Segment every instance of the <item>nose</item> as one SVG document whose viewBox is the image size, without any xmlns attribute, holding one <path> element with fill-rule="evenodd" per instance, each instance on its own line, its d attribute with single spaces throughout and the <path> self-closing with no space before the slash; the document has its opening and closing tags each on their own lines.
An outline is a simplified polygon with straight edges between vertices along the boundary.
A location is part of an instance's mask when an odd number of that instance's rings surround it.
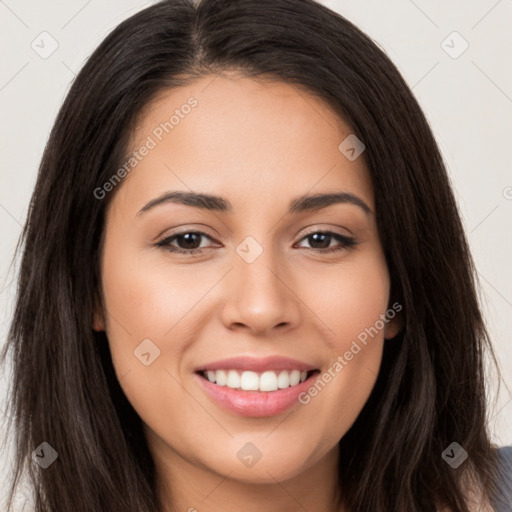
<svg viewBox="0 0 512 512">
<path fill-rule="evenodd" d="M 225 284 L 225 297 L 222 313 L 222 321 L 229 330 L 238 329 L 245 330 L 254 335 L 263 336 L 271 336 L 273 331 L 281 332 L 298 326 L 300 319 L 300 306 L 301 300 L 290 272 L 287 272 L 282 261 L 278 262 L 271 249 L 263 251 L 261 255 L 254 261 L 250 263 L 235 253 L 234 258 L 234 269 L 227 275 L 228 279 Z"/>
</svg>

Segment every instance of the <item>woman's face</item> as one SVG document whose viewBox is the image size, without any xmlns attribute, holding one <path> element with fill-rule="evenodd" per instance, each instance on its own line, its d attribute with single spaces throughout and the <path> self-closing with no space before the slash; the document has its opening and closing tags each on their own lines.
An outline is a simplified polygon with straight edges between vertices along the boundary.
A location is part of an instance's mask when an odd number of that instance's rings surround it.
<svg viewBox="0 0 512 512">
<path fill-rule="evenodd" d="M 107 332 L 115 370 L 125 394 L 142 419 L 153 454 L 163 467 L 190 467 L 247 482 L 272 482 L 291 478 L 321 463 L 336 464 L 336 445 L 356 419 L 374 386 L 381 362 L 385 324 L 386 338 L 396 334 L 396 320 L 382 322 L 389 305 L 390 280 L 377 230 L 372 185 L 359 144 L 350 137 L 352 131 L 327 105 L 304 91 L 279 82 L 262 83 L 234 74 L 200 79 L 187 86 L 166 91 L 144 113 L 132 141 L 122 183 L 117 188 L 108 209 L 101 267 L 105 310 L 96 314 L 94 327 Z M 308 200 L 304 197 L 338 193 L 337 201 Z M 193 196 L 180 201 L 176 192 Z M 198 199 L 195 194 L 216 197 Z"/>
</svg>

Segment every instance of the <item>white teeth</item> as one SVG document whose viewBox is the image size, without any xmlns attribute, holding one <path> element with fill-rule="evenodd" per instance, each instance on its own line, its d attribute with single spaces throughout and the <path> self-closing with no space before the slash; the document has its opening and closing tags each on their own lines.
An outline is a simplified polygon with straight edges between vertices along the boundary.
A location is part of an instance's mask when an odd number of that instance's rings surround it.
<svg viewBox="0 0 512 512">
<path fill-rule="evenodd" d="M 226 372 L 225 372 L 222 370 L 217 370 L 215 373 L 215 380 L 218 386 L 225 386 L 227 383 L 227 377 Z"/>
<path fill-rule="evenodd" d="M 290 386 L 292 386 L 297 385 L 300 381 L 300 371 L 296 370 L 293 370 L 290 374 L 289 383 L 290 381 Z"/>
<path fill-rule="evenodd" d="M 239 388 L 241 383 L 241 379 L 240 376 L 236 370 L 229 370 L 228 374 L 227 375 L 227 381 L 226 383 L 227 387 L 233 388 L 235 389 Z"/>
<path fill-rule="evenodd" d="M 290 383 L 289 372 L 285 370 L 284 370 L 279 373 L 279 374 L 277 378 L 277 382 L 278 388 L 283 389 L 289 387 Z"/>
<path fill-rule="evenodd" d="M 284 389 L 306 381 L 308 371 L 292 370 L 293 371 L 283 370 L 278 373 L 274 371 L 266 371 L 260 374 L 252 371 L 246 371 L 240 372 L 231 368 L 231 370 L 217 370 L 215 371 L 209 370 L 205 372 L 205 376 L 210 382 L 215 383 L 220 386 L 226 386 L 233 389 L 240 389 L 248 391 L 275 391 L 279 389 Z"/>
<path fill-rule="evenodd" d="M 262 374 L 260 378 L 260 385 L 259 387 L 260 391 L 274 391 L 278 389 L 277 378 L 275 371 L 267 371 Z"/>
<path fill-rule="evenodd" d="M 242 390 L 259 390 L 259 377 L 256 372 L 248 371 L 244 371 L 241 376 L 240 382 L 240 386 Z"/>
</svg>

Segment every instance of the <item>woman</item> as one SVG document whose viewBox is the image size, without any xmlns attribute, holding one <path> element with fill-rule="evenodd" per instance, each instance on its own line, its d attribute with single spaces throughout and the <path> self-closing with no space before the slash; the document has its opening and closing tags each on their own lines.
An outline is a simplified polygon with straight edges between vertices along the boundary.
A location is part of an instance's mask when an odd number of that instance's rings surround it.
<svg viewBox="0 0 512 512">
<path fill-rule="evenodd" d="M 44 154 L 25 231 L 19 293 L 8 346 L 14 355 L 13 412 L 17 440 L 16 477 L 27 467 L 35 492 L 35 511 L 313 510 L 322 511 L 448 511 L 508 510 L 503 459 L 509 452 L 492 447 L 486 425 L 483 349 L 492 351 L 476 298 L 473 265 L 442 159 L 420 108 L 395 67 L 369 39 L 345 19 L 312 0 L 170 1 L 150 6 L 119 25 L 96 50 L 77 77 L 61 109 Z"/>
</svg>

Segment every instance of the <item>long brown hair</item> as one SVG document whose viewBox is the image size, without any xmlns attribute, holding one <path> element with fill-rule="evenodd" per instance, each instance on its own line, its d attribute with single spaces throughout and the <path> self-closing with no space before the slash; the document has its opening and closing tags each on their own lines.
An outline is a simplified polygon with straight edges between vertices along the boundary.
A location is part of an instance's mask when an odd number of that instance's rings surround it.
<svg viewBox="0 0 512 512">
<path fill-rule="evenodd" d="M 474 267 L 442 157 L 420 107 L 394 65 L 368 37 L 340 15 L 311 0 L 168 0 L 150 6 L 121 23 L 94 52 L 75 79 L 56 120 L 43 156 L 21 241 L 23 248 L 16 307 L 3 359 L 11 352 L 14 374 L 11 400 L 16 452 L 11 498 L 19 478 L 26 469 L 34 488 L 36 512 L 156 512 L 155 469 L 141 427 L 141 421 L 123 393 L 114 373 L 105 334 L 92 331 L 93 310 L 99 299 L 100 279 L 98 261 L 106 208 L 113 194 L 99 200 L 94 193 L 119 169 L 126 156 L 128 141 L 143 107 L 162 90 L 183 85 L 199 77 L 234 68 L 249 77 L 269 76 L 306 90 L 328 102 L 366 145 L 365 157 L 374 185 L 378 226 L 391 278 L 393 295 L 404 306 L 405 322 L 401 335 L 386 344 L 382 366 L 375 388 L 359 417 L 340 442 L 339 479 L 345 505 L 352 512 L 426 512 L 443 505 L 453 511 L 468 512 L 466 481 L 477 482 L 490 497 L 496 497 L 497 460 L 486 426 L 486 392 L 483 361 L 484 349 L 494 358 L 477 300 Z M 31 462 L 31 452 L 45 441 L 59 453 L 58 461 L 45 470 Z M 454 440 L 468 452 L 470 458 L 456 470 L 443 461 L 441 454 Z"/>
</svg>

